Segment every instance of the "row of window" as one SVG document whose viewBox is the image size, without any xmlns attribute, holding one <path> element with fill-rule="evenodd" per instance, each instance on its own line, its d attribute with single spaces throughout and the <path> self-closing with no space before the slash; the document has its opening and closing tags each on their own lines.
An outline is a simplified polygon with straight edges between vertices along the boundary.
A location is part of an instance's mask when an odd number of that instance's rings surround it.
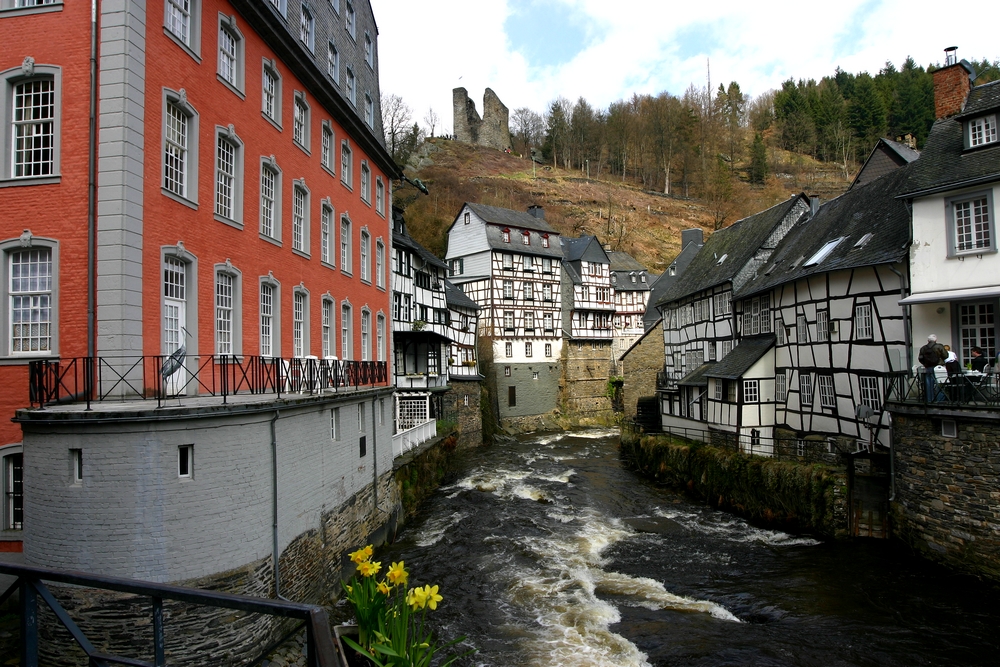
<svg viewBox="0 0 1000 667">
<path fill-rule="evenodd" d="M 796 343 L 821 342 L 828 342 L 832 333 L 837 331 L 836 323 L 830 323 L 829 312 L 825 310 L 816 310 L 815 332 L 812 336 L 810 324 L 804 314 L 796 315 L 795 338 Z M 853 317 L 854 330 L 853 339 L 858 340 L 872 339 L 874 334 L 872 312 L 870 303 L 856 304 Z M 775 326 L 777 341 L 777 345 L 785 345 L 792 342 L 791 337 L 791 330 L 783 324 L 782 320 L 778 319 Z"/>
<path fill-rule="evenodd" d="M 541 322 L 541 327 L 545 332 L 549 332 L 553 331 L 553 314 L 546 312 L 539 319 L 534 311 L 525 311 L 522 313 L 523 321 L 523 329 L 526 331 L 534 331 L 536 327 L 536 323 Z M 514 311 L 503 311 L 503 328 L 507 331 L 515 331 L 515 315 Z"/>
<path fill-rule="evenodd" d="M 525 342 L 524 347 L 525 356 L 529 358 L 533 356 L 533 342 Z M 505 345 L 505 355 L 508 359 L 513 357 L 513 343 L 507 342 Z M 544 343 L 544 357 L 552 357 L 552 347 L 551 343 Z M 511 374 L 509 365 L 505 369 L 505 375 L 510 376 Z M 533 379 L 537 379 L 537 373 L 536 373 Z"/>
<path fill-rule="evenodd" d="M 404 322 L 415 321 L 430 322 L 431 315 L 435 324 L 451 325 L 451 313 L 447 309 L 433 308 L 423 304 L 414 304 L 412 295 L 393 291 L 393 320 Z M 469 316 L 463 315 L 462 317 L 467 326 Z"/>
<path fill-rule="evenodd" d="M 535 234 L 539 236 L 541 247 L 546 248 L 550 248 L 550 239 L 549 234 L 545 233 L 538 234 L 537 231 Z M 520 234 L 523 245 L 530 246 L 532 232 L 529 230 L 523 230 Z M 508 227 L 501 230 L 501 238 L 504 243 L 511 243 L 511 231 Z M 470 217 L 469 213 L 465 213 L 464 219 L 466 224 L 470 224 Z"/>
<path fill-rule="evenodd" d="M 216 268 L 214 279 L 214 327 L 215 353 L 221 355 L 242 354 L 242 276 L 238 270 L 227 263 Z M 163 277 L 163 340 L 166 353 L 171 353 L 182 344 L 184 328 L 189 326 L 188 301 L 189 272 L 193 270 L 191 265 L 179 257 L 168 256 L 164 258 Z M 259 339 L 259 355 L 267 357 L 280 356 L 280 285 L 269 276 L 260 278 L 258 309 Z M 310 327 L 310 293 L 300 286 L 293 289 L 291 301 L 293 357 L 303 357 L 311 354 Z M 372 313 L 364 306 L 359 317 L 362 361 L 385 361 L 386 323 L 383 313 L 376 314 L 374 357 L 372 347 Z M 336 356 L 336 301 L 328 295 L 323 295 L 320 306 L 321 328 L 321 353 L 323 357 Z M 354 320 L 352 305 L 344 299 L 340 309 L 340 325 L 341 359 L 354 359 Z"/>
<path fill-rule="evenodd" d="M 836 408 L 836 398 L 833 375 L 799 373 L 799 399 L 801 407 L 812 406 L 814 401 L 814 378 L 819 391 L 820 406 L 824 408 Z M 732 380 L 712 379 L 715 400 L 735 403 L 738 399 L 738 392 L 741 386 L 743 403 L 755 403 L 761 401 L 760 380 Z M 873 376 L 859 376 L 859 385 L 861 402 L 876 411 L 881 410 L 879 383 L 878 378 Z M 780 403 L 787 401 L 787 374 L 782 370 L 775 375 L 775 400 Z"/>
<path fill-rule="evenodd" d="M 540 258 L 529 255 L 521 255 L 521 269 L 525 272 L 530 272 L 539 271 L 544 274 L 549 274 L 553 273 L 554 262 L 552 257 L 544 257 Z M 515 269 L 515 255 L 511 253 L 500 253 L 501 257 L 501 268 L 506 271 Z M 464 265 L 461 259 L 452 260 L 452 275 L 460 275 L 464 270 Z M 456 274 L 455 268 L 460 269 Z"/>
<path fill-rule="evenodd" d="M 539 286 L 531 282 L 523 282 L 521 285 L 522 298 L 526 301 L 532 301 L 536 299 L 536 293 L 542 301 L 553 301 L 553 287 L 552 283 L 542 283 L 539 290 Z M 502 280 L 502 291 L 504 299 L 515 299 L 515 283 L 511 280 Z"/>
<path fill-rule="evenodd" d="M 218 28 L 218 78 L 241 97 L 245 95 L 245 38 L 236 23 L 235 17 L 219 13 Z M 196 58 L 200 60 L 201 0 L 166 0 L 164 23 L 168 35 Z M 262 85 L 265 115 L 280 125 L 280 78 L 272 61 L 269 73 L 266 65 Z M 298 34 L 300 40 L 310 53 L 316 53 L 316 20 L 308 5 L 303 2 L 301 9 Z M 327 42 L 327 73 L 334 84 L 340 87 L 340 52 L 332 35 Z M 345 69 L 344 94 L 353 106 L 357 106 L 357 80 L 353 69 L 347 65 Z M 375 44 L 369 31 L 364 32 L 364 60 L 371 71 L 375 69 Z M 366 91 L 364 97 L 364 119 L 369 128 L 375 129 L 375 115 L 374 100 L 371 91 Z M 352 40 L 356 40 L 356 17 L 352 3 L 348 2 L 345 23 L 345 27 Z M 287 9 L 285 0 L 269 0 L 284 17 Z"/>
</svg>

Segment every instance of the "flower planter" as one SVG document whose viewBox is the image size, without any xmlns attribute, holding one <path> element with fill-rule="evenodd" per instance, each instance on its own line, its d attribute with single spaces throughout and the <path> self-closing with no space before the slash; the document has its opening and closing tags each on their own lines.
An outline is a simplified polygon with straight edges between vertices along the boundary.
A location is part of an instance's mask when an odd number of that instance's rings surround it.
<svg viewBox="0 0 1000 667">
<path fill-rule="evenodd" d="M 342 637 L 346 636 L 357 642 L 358 638 L 358 629 L 356 625 L 338 625 L 333 628 L 334 632 L 334 636 L 340 660 L 341 667 L 373 667 L 374 663 L 369 660 L 363 655 L 342 641 Z"/>
</svg>

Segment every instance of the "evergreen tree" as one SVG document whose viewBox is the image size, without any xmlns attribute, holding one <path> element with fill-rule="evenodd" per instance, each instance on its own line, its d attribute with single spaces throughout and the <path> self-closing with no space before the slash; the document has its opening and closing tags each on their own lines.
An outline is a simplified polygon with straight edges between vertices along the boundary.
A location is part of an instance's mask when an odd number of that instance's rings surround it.
<svg viewBox="0 0 1000 667">
<path fill-rule="evenodd" d="M 872 149 L 877 141 L 884 135 L 887 129 L 886 112 L 873 79 L 868 74 L 862 74 L 855 80 L 854 94 L 848 106 L 848 124 L 855 136 L 860 142 L 860 151 L 866 153 Z"/>
</svg>

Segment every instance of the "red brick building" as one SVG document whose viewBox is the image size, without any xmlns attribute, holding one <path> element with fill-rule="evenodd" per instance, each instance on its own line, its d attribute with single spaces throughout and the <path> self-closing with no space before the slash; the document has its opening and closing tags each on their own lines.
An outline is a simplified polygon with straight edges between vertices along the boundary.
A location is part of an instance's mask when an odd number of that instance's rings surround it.
<svg viewBox="0 0 1000 667">
<path fill-rule="evenodd" d="M 97 0 L 94 24 L 89 1 L 0 0 L 0 82 L 3 92 L 0 189 L 0 293 L 0 455 L 4 463 L 4 532 L 8 550 L 19 551 L 22 499 L 22 431 L 14 412 L 43 400 L 130 399 L 158 393 L 192 395 L 217 391 L 219 360 L 311 358 L 387 362 L 390 342 L 387 265 L 390 240 L 391 180 L 398 175 L 382 140 L 375 20 L 369 2 L 345 0 Z M 187 356 L 178 372 L 161 374 L 162 365 L 183 345 Z M 47 359 L 45 382 L 29 383 L 29 371 Z M 369 386 L 389 388 L 388 374 L 366 375 Z M 93 379 L 82 373 L 84 356 L 95 360 Z"/>
</svg>

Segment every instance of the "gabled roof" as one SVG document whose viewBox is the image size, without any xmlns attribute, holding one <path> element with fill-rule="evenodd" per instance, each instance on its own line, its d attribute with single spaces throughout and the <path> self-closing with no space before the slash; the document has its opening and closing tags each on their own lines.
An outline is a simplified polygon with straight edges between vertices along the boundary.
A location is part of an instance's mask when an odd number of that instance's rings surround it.
<svg viewBox="0 0 1000 667">
<path fill-rule="evenodd" d="M 676 383 L 680 386 L 696 386 L 707 387 L 708 384 L 707 375 L 717 363 L 713 361 L 709 361 L 700 366 Z"/>
<path fill-rule="evenodd" d="M 610 261 L 610 271 L 647 271 L 645 267 L 629 254 L 621 251 L 607 251 L 606 253 Z"/>
<path fill-rule="evenodd" d="M 585 260 L 590 262 L 611 263 L 608 255 L 600 243 L 596 236 L 584 236 L 577 238 L 560 237 L 559 239 L 563 252 L 564 261 L 571 262 Z"/>
<path fill-rule="evenodd" d="M 909 211 L 905 201 L 895 197 L 908 179 L 912 164 L 878 179 L 859 186 L 822 205 L 814 217 L 802 219 L 791 229 L 758 272 L 733 295 L 738 298 L 765 291 L 779 285 L 811 275 L 844 269 L 903 261 L 907 257 L 911 236 Z M 828 243 L 839 240 L 818 263 L 806 266 Z"/>
<path fill-rule="evenodd" d="M 402 211 L 394 206 L 392 210 L 394 224 L 394 228 L 392 234 L 392 244 L 395 246 L 403 247 L 420 257 L 423 261 L 425 265 L 429 264 L 445 270 L 449 267 L 445 262 L 426 249 L 411 237 L 405 229 L 405 222 Z M 401 227 L 402 231 L 398 231 Z"/>
<path fill-rule="evenodd" d="M 1000 141 L 969 150 L 964 149 L 964 119 L 983 113 L 1000 106 L 1000 80 L 973 88 L 968 97 L 965 109 L 959 116 L 936 120 L 932 127 L 919 160 L 915 162 L 909 179 L 899 196 L 915 197 L 967 186 L 972 186 L 1000 180 Z"/>
<path fill-rule="evenodd" d="M 520 229 L 528 229 L 551 234 L 559 234 L 542 218 L 536 217 L 527 212 L 467 202 L 464 204 L 480 218 L 488 223 Z"/>
<path fill-rule="evenodd" d="M 661 316 L 656 304 L 673 284 L 680 279 L 703 245 L 695 242 L 690 242 L 684 246 L 679 254 L 670 265 L 676 267 L 675 275 L 670 275 L 669 267 L 652 282 L 649 297 L 647 301 L 647 308 L 643 318 L 644 327 L 647 331 L 660 320 Z"/>
<path fill-rule="evenodd" d="M 735 222 L 732 226 L 715 232 L 705 243 L 691 262 L 681 278 L 672 283 L 657 302 L 659 305 L 682 299 L 687 296 L 731 281 L 756 253 L 772 232 L 793 210 L 796 204 L 807 199 L 800 194 L 761 212 Z"/>
<path fill-rule="evenodd" d="M 850 189 L 858 185 L 870 182 L 916 160 L 920 156 L 919 152 L 904 144 L 890 140 L 886 138 L 880 138 L 852 182 Z"/>
<path fill-rule="evenodd" d="M 743 338 L 723 359 L 715 363 L 713 367 L 706 372 L 707 377 L 726 379 L 732 380 L 741 378 L 774 344 L 776 339 L 773 334 L 762 335 Z"/>
<path fill-rule="evenodd" d="M 444 283 L 445 289 L 446 302 L 449 307 L 453 307 L 464 308 L 476 311 L 480 309 L 479 305 L 469 297 L 459 288 L 446 279 Z"/>
</svg>

